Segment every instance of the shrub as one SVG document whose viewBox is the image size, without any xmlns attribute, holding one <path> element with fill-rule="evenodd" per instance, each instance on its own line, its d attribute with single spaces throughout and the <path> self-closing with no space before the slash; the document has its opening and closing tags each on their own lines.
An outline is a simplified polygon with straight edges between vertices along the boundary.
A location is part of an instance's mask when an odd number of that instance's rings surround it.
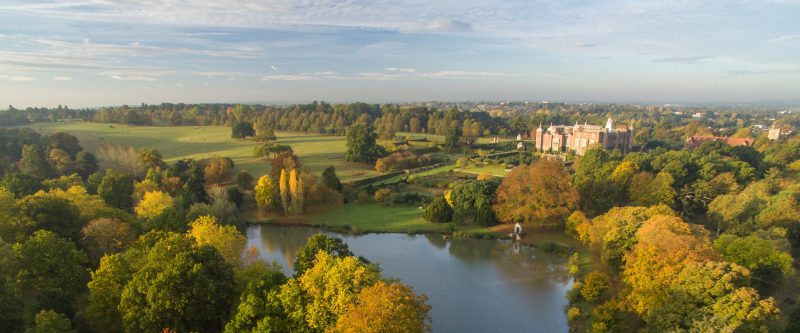
<svg viewBox="0 0 800 333">
<path fill-rule="evenodd" d="M 580 211 L 575 211 L 567 218 L 565 226 L 565 233 L 574 237 L 578 237 L 578 233 L 577 228 L 581 223 L 588 222 L 588 220 L 584 213 Z"/>
<path fill-rule="evenodd" d="M 592 302 L 596 300 L 602 293 L 605 290 L 609 287 L 609 280 L 607 276 L 601 272 L 593 271 L 588 274 L 585 279 L 583 287 L 581 289 L 581 294 L 587 301 Z"/>
<path fill-rule="evenodd" d="M 427 221 L 438 223 L 444 223 L 452 221 L 453 212 L 452 208 L 448 205 L 444 197 L 437 197 L 426 207 L 424 211 L 423 216 Z"/>
<path fill-rule="evenodd" d="M 566 298 L 572 303 L 574 303 L 578 301 L 580 297 L 582 286 L 583 286 L 581 282 L 576 282 L 573 284 L 573 288 L 566 292 Z"/>
<path fill-rule="evenodd" d="M 579 308 L 575 307 L 570 307 L 567 312 L 567 318 L 570 323 L 581 316 L 581 312 Z"/>
<path fill-rule="evenodd" d="M 461 168 L 469 166 L 470 162 L 470 159 L 466 157 L 462 157 L 456 160 L 456 166 Z"/>
<path fill-rule="evenodd" d="M 383 203 L 392 192 L 391 189 L 385 188 L 377 190 L 374 194 L 374 200 L 379 203 Z"/>
</svg>

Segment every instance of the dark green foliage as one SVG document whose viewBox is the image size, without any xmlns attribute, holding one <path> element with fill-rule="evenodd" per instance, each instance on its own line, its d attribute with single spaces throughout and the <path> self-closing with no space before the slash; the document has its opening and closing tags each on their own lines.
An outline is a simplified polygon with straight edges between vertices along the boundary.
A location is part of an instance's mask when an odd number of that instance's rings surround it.
<svg viewBox="0 0 800 333">
<path fill-rule="evenodd" d="M 459 145 L 462 134 L 461 128 L 457 125 L 453 125 L 448 128 L 445 136 L 444 143 L 445 146 L 451 148 L 455 148 Z"/>
<path fill-rule="evenodd" d="M 135 273 L 124 289 L 119 306 L 126 332 L 159 332 L 166 327 L 180 332 L 220 332 L 227 321 L 235 298 L 234 274 L 232 268 L 214 247 L 206 246 L 194 247 L 192 239 L 179 234 L 173 234 L 155 244 L 148 254 L 140 270 Z"/>
<path fill-rule="evenodd" d="M 779 250 L 774 242 L 754 235 L 742 237 L 727 234 L 723 234 L 714 242 L 714 246 L 719 250 L 726 259 L 746 267 L 751 270 L 752 278 L 752 285 L 763 294 L 767 294 L 782 282 L 785 277 L 791 275 L 794 271 L 792 267 L 793 259 L 789 253 Z"/>
<path fill-rule="evenodd" d="M 342 188 L 342 184 L 337 175 L 334 166 L 330 166 L 323 170 L 322 174 L 322 178 L 323 184 L 332 189 L 341 192 Z"/>
<path fill-rule="evenodd" d="M 226 191 L 227 195 L 226 196 L 228 201 L 236 205 L 237 209 L 241 207 L 244 201 L 244 196 L 240 190 L 236 187 L 229 187 Z"/>
<path fill-rule="evenodd" d="M 313 266 L 316 255 L 320 250 L 337 257 L 342 257 L 353 256 L 353 253 L 349 249 L 348 245 L 341 239 L 336 237 L 330 237 L 320 233 L 312 236 L 303 248 L 298 252 L 294 267 L 295 275 L 299 276 L 308 269 Z"/>
<path fill-rule="evenodd" d="M 453 217 L 453 210 L 448 204 L 444 197 L 436 197 L 431 203 L 427 205 L 423 213 L 423 217 L 428 221 L 438 223 L 443 223 L 450 222 Z"/>
<path fill-rule="evenodd" d="M 6 189 L 14 194 L 18 198 L 32 194 L 42 189 L 42 185 L 41 181 L 31 176 L 20 173 L 14 172 L 12 173 L 6 173 L 3 177 L 1 185 Z"/>
<path fill-rule="evenodd" d="M 170 207 L 165 209 L 157 216 L 146 221 L 144 226 L 146 230 L 172 231 L 175 232 L 185 232 L 188 228 L 188 223 L 186 220 L 186 213 L 181 207 Z"/>
<path fill-rule="evenodd" d="M 189 162 L 186 172 L 186 179 L 183 188 L 184 196 L 187 200 L 188 204 L 200 202 L 205 203 L 209 203 L 208 195 L 205 189 L 205 185 L 204 170 L 198 162 L 193 160 Z"/>
<path fill-rule="evenodd" d="M 453 189 L 450 196 L 453 206 L 454 215 L 459 219 L 469 216 L 474 216 L 474 222 L 479 225 L 485 226 L 489 226 L 497 224 L 497 220 L 491 207 L 495 199 L 495 193 L 500 183 L 500 179 L 494 178 L 483 180 L 470 180 L 459 183 Z"/>
<path fill-rule="evenodd" d="M 255 131 L 252 124 L 244 121 L 239 121 L 241 122 L 237 122 L 232 126 L 231 137 L 241 139 L 246 137 L 250 137 L 255 135 Z"/>
<path fill-rule="evenodd" d="M 377 136 L 371 126 L 361 124 L 350 127 L 347 131 L 347 150 L 345 154 L 346 161 L 365 163 L 371 163 L 381 156 L 385 153 L 384 149 L 376 144 L 376 138 Z"/>
<path fill-rule="evenodd" d="M 72 158 L 76 158 L 78 153 L 84 149 L 79 145 L 79 140 L 74 136 L 64 132 L 55 132 L 50 137 L 50 147 L 52 148 L 61 149 L 68 153 Z"/>
<path fill-rule="evenodd" d="M 55 171 L 50 164 L 44 151 L 38 144 L 24 146 L 22 150 L 22 157 L 20 161 L 20 172 L 39 179 L 49 179 L 55 175 Z"/>
<path fill-rule="evenodd" d="M 24 324 L 23 317 L 23 311 L 24 305 L 23 300 L 16 289 L 16 287 L 11 278 L 0 275 L 0 332 L 18 332 L 22 330 Z"/>
<path fill-rule="evenodd" d="M 139 152 L 138 159 L 138 163 L 140 167 L 144 170 L 148 170 L 157 168 L 162 169 L 166 169 L 167 165 L 163 160 L 161 153 L 155 148 L 151 147 L 143 147 Z"/>
<path fill-rule="evenodd" d="M 249 190 L 253 188 L 254 177 L 246 170 L 242 169 L 234 176 L 234 181 L 241 189 L 245 190 Z"/>
<path fill-rule="evenodd" d="M 25 242 L 14 245 L 14 251 L 17 257 L 20 269 L 17 275 L 17 280 L 26 297 L 30 297 L 35 301 L 36 309 L 50 309 L 70 315 L 74 313 L 72 304 L 76 297 L 84 291 L 88 277 L 88 271 L 86 267 L 88 260 L 85 254 L 77 249 L 74 243 L 62 238 L 50 231 L 40 230 Z"/>
<path fill-rule="evenodd" d="M 600 214 L 623 201 L 624 197 L 625 189 L 621 187 L 612 180 L 612 174 L 619 163 L 619 160 L 612 160 L 608 153 L 601 149 L 589 149 L 579 160 L 575 167 L 574 183 L 577 188 L 581 198 L 581 209 L 587 212 L 591 215 Z"/>
<path fill-rule="evenodd" d="M 98 194 L 111 206 L 124 210 L 131 210 L 133 202 L 132 196 L 134 188 L 134 180 L 128 175 L 109 169 L 106 172 L 97 190 Z"/>
<path fill-rule="evenodd" d="M 62 198 L 49 196 L 36 196 L 28 196 L 20 200 L 18 204 L 20 214 L 28 217 L 34 222 L 37 229 L 43 229 L 51 231 L 62 237 L 69 239 L 76 242 L 80 239 L 80 230 L 83 224 L 80 218 L 80 212 L 77 207 L 67 200 Z"/>
</svg>

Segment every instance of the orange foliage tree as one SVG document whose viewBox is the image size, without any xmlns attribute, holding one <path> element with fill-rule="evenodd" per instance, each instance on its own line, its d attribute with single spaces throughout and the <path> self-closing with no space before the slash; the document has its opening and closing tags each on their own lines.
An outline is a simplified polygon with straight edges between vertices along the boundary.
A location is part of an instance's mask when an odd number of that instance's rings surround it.
<svg viewBox="0 0 800 333">
<path fill-rule="evenodd" d="M 558 227 L 563 226 L 565 218 L 577 207 L 579 199 L 578 192 L 572 183 L 569 176 L 560 163 L 547 160 L 540 160 L 529 166 L 521 166 L 516 168 L 507 175 L 497 189 L 497 196 L 493 209 L 498 219 L 504 223 L 525 222 L 534 223 L 541 227 Z"/>
</svg>

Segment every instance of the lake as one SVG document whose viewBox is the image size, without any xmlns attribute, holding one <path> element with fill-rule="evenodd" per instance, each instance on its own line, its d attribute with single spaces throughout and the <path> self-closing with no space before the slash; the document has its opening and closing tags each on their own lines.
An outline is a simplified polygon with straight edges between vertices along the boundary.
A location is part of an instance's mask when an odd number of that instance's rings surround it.
<svg viewBox="0 0 800 333">
<path fill-rule="evenodd" d="M 565 256 L 554 255 L 508 241 L 465 239 L 445 239 L 440 235 L 370 234 L 357 236 L 327 233 L 344 239 L 354 254 L 380 264 L 384 277 L 396 278 L 413 287 L 414 291 L 428 295 L 434 332 L 568 332 L 565 309 L 568 303 L 565 294 L 572 286 L 572 279 L 567 272 Z M 321 231 L 310 227 L 270 226 L 250 226 L 247 230 L 248 247 L 255 246 L 265 260 L 279 262 L 287 275 L 293 274 L 292 267 L 296 255 L 310 236 Z"/>
</svg>

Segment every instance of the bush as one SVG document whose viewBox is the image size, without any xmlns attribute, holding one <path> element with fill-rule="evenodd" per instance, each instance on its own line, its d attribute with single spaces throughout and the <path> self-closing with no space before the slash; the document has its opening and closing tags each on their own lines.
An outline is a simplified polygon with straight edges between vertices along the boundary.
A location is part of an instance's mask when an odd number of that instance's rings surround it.
<svg viewBox="0 0 800 333">
<path fill-rule="evenodd" d="M 452 221 L 453 212 L 452 208 L 448 205 L 444 197 L 437 197 L 426 207 L 424 211 L 423 216 L 427 221 L 438 223 L 444 223 Z"/>
<path fill-rule="evenodd" d="M 570 307 L 567 312 L 567 318 L 570 323 L 581 316 L 581 312 L 579 308 L 575 307 Z"/>
<path fill-rule="evenodd" d="M 565 226 L 565 233 L 574 237 L 578 238 L 577 226 L 584 222 L 588 222 L 588 220 L 584 213 L 580 211 L 575 211 L 567 218 Z"/>
<path fill-rule="evenodd" d="M 456 166 L 461 168 L 469 166 L 470 162 L 470 159 L 466 157 L 462 157 L 456 160 Z"/>
<path fill-rule="evenodd" d="M 585 279 L 583 287 L 581 289 L 581 294 L 587 301 L 592 302 L 596 300 L 610 285 L 608 277 L 604 274 L 600 272 L 594 271 L 588 274 Z"/>
<path fill-rule="evenodd" d="M 392 192 L 392 190 L 387 188 L 377 190 L 374 194 L 374 198 L 375 202 L 380 203 L 384 202 L 387 198 Z"/>
</svg>

